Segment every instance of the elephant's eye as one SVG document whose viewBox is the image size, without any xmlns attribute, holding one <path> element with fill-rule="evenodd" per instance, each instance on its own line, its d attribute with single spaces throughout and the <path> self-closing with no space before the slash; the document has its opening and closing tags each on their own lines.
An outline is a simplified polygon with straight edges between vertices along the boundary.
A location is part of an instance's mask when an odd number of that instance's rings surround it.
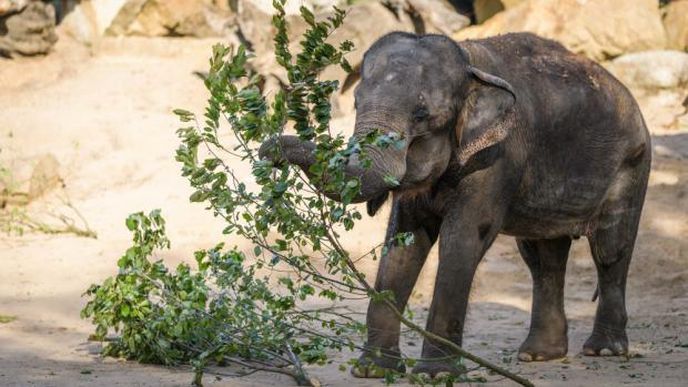
<svg viewBox="0 0 688 387">
<path fill-rule="evenodd" d="M 414 111 L 413 116 L 414 121 L 419 122 L 420 122 L 426 119 L 429 115 L 427 108 L 423 107 L 419 107 Z"/>
</svg>

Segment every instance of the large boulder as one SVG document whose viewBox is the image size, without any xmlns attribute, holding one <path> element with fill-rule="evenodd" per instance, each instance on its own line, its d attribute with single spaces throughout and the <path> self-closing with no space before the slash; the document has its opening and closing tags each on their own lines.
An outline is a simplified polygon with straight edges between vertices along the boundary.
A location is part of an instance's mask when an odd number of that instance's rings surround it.
<svg viewBox="0 0 688 387">
<path fill-rule="evenodd" d="M 343 87 L 334 102 L 334 114 L 347 114 L 353 109 L 351 90 L 358 77 L 357 72 L 365 52 L 376 40 L 388 33 L 396 31 L 452 34 L 469 25 L 471 20 L 455 11 L 447 0 L 388 0 L 384 2 L 372 0 L 357 2 L 347 8 L 347 14 L 344 24 L 330 36 L 329 42 L 336 45 L 346 40 L 353 42 L 355 49 L 345 57 L 355 70 L 353 74 L 348 74 L 339 67 L 330 66 L 321 74 L 321 78 L 338 80 Z M 271 0 L 239 0 L 237 24 L 240 36 L 245 40 L 256 55 L 253 65 L 257 71 L 266 77 L 266 89 L 273 90 L 286 82 L 286 75 L 283 69 L 277 65 L 273 54 L 273 43 L 274 29 L 271 24 L 273 9 Z M 344 7 L 347 2 L 343 0 L 311 0 L 300 2 L 287 2 L 285 10 L 289 27 L 289 36 L 293 53 L 299 50 L 298 43 L 307 26 L 298 13 L 301 4 L 313 11 L 320 20 L 330 16 L 333 4 Z"/>
<path fill-rule="evenodd" d="M 275 12 L 273 5 L 273 0 L 236 0 L 237 22 L 238 31 L 241 37 L 259 57 L 266 53 L 273 52 L 273 37 L 276 32 L 272 24 L 272 18 Z M 333 6 L 346 7 L 347 0 L 301 0 L 299 1 L 287 1 L 284 7 L 290 40 L 296 48 L 299 39 L 308 27 L 300 16 L 300 7 L 304 6 L 320 18 L 330 15 Z M 347 17 L 347 24 L 354 17 Z"/>
<path fill-rule="evenodd" d="M 456 12 L 453 6 L 447 0 L 406 0 L 406 12 L 416 19 L 416 32 L 431 33 L 437 33 L 451 35 L 470 25 L 470 19 L 467 17 Z M 422 31 L 418 31 L 420 22 Z"/>
<path fill-rule="evenodd" d="M 233 22 L 233 14 L 226 0 L 82 0 L 66 16 L 59 27 L 80 42 L 90 45 L 96 45 L 103 35 L 170 36 L 188 36 L 201 37 L 222 36 L 228 33 Z"/>
<path fill-rule="evenodd" d="M 274 13 L 274 9 L 271 1 L 265 0 L 241 0 L 238 2 L 237 17 L 237 26 L 241 37 L 257 55 L 259 59 L 269 53 L 273 52 L 273 38 L 276 32 L 275 28 L 272 25 L 272 17 Z M 286 3 L 285 10 L 289 36 L 292 42 L 300 36 L 306 29 L 307 25 L 299 15 L 300 4 L 296 2 L 291 1 Z M 309 9 L 314 10 L 306 4 Z"/>
<path fill-rule="evenodd" d="M 0 55 L 9 56 L 16 54 L 31 55 L 46 54 L 57 41 L 57 36 L 55 32 L 55 11 L 52 5 L 37 1 L 24 2 L 15 0 L 1 3 L 1 9 L 5 12 L 0 15 Z"/>
<path fill-rule="evenodd" d="M 512 8 L 516 5 L 524 1 L 525 0 L 476 0 L 473 2 L 473 6 L 476 22 L 478 23 L 482 23 L 496 14 L 506 9 Z"/>
<path fill-rule="evenodd" d="M 331 41 L 337 43 L 350 39 L 357 49 L 347 57 L 354 67 L 359 63 L 365 50 L 382 35 L 394 31 L 437 33 L 452 34 L 469 25 L 471 20 L 455 11 L 447 0 L 395 0 L 379 1 L 359 1 L 347 9 L 347 15 L 343 26 L 331 36 Z M 269 67 L 274 64 L 269 55 L 273 50 L 273 37 L 275 32 L 271 22 L 274 11 L 271 0 L 239 0 L 237 22 L 240 35 L 249 45 L 260 61 L 267 62 L 259 66 Z M 332 6 L 344 7 L 347 1 L 343 0 L 309 0 L 300 2 L 292 1 L 287 2 L 285 8 L 286 17 L 289 27 L 289 36 L 294 49 L 298 49 L 298 41 L 307 28 L 305 22 L 301 19 L 299 9 L 302 5 L 314 12 L 320 20 L 331 14 Z"/>
<path fill-rule="evenodd" d="M 664 9 L 664 15 L 663 22 L 666 30 L 668 43 L 668 48 L 680 50 L 688 51 L 688 0 L 682 0 L 669 3 Z"/>
<path fill-rule="evenodd" d="M 11 13 L 17 12 L 21 10 L 28 4 L 29 0 L 0 0 L 0 16 Z"/>
<path fill-rule="evenodd" d="M 346 57 L 354 68 L 359 64 L 365 51 L 373 42 L 386 33 L 393 31 L 415 31 L 414 23 L 404 10 L 403 5 L 397 9 L 390 8 L 377 1 L 365 1 L 348 8 L 346 19 L 342 27 L 335 31 L 330 38 L 330 42 L 336 45 L 345 40 L 353 41 L 356 49 Z M 286 82 L 286 75 L 281 67 L 277 65 L 274 55 L 273 38 L 275 32 L 271 22 L 274 11 L 269 0 L 244 0 L 239 3 L 238 18 L 238 27 L 241 38 L 245 40 L 256 55 L 256 59 L 252 63 L 258 72 L 268 77 L 268 81 L 277 80 L 282 83 Z M 308 26 L 299 15 L 300 4 L 296 2 L 288 2 L 285 9 L 292 52 L 297 52 L 299 48 L 299 41 Z M 344 71 L 333 66 L 326 70 L 323 78 L 344 81 L 347 75 Z M 321 8 L 321 12 L 316 13 L 316 17 L 320 20 L 330 15 L 331 8 Z M 304 5 L 313 10 L 319 9 L 312 4 L 304 3 Z M 371 21 L 374 21 L 375 28 L 371 28 Z"/>
<path fill-rule="evenodd" d="M 128 0 L 121 7 L 109 26 L 105 30 L 106 34 L 111 35 L 166 36 L 186 36 L 203 37 L 222 36 L 229 31 L 233 22 L 233 16 L 225 2 L 218 0 Z"/>
<path fill-rule="evenodd" d="M 360 63 L 366 50 L 377 40 L 384 35 L 393 31 L 416 32 L 416 27 L 413 21 L 402 7 L 397 10 L 391 10 L 381 3 L 372 1 L 365 3 L 355 5 L 348 9 L 347 15 L 344 24 L 332 34 L 330 41 L 336 44 L 348 40 L 354 43 L 355 50 L 347 55 L 347 59 L 355 69 Z M 374 21 L 374 28 L 371 28 L 371 21 Z"/>
<path fill-rule="evenodd" d="M 63 31 L 80 42 L 91 45 L 95 45 L 104 34 L 119 12 L 129 0 L 82 0 L 68 13 L 66 14 L 59 27 Z"/>
<path fill-rule="evenodd" d="M 679 51 L 663 50 L 640 52 L 623 55 L 606 64 L 605 67 L 629 88 L 660 89 L 665 89 L 682 88 L 688 86 L 688 53 Z"/>
<path fill-rule="evenodd" d="M 526 0 L 513 7 L 497 14 L 481 25 L 467 28 L 454 35 L 458 40 L 480 38 L 512 32 L 527 31 L 559 41 L 574 52 L 581 53 L 595 60 L 614 58 L 625 53 L 666 48 L 666 34 L 663 26 L 658 2 L 654 0 L 562 0 L 558 1 L 542 0 Z"/>
<path fill-rule="evenodd" d="M 266 82 L 264 88 L 266 92 L 271 93 L 280 88 L 282 84 L 288 82 L 285 70 L 278 65 L 274 56 L 273 38 L 277 30 L 272 26 L 272 17 L 275 11 L 270 0 L 237 0 L 237 26 L 238 36 L 249 49 L 255 53 L 255 57 L 251 62 L 252 67 L 263 76 Z M 288 24 L 288 31 L 289 39 L 292 44 L 290 48 L 293 50 L 297 49 L 298 40 L 308 27 L 300 16 L 299 9 L 301 5 L 289 0 L 285 6 L 286 20 Z M 313 5 L 307 3 L 303 5 L 314 11 Z"/>
<path fill-rule="evenodd" d="M 688 53 L 680 51 L 659 50 L 626 54 L 603 65 L 631 90 L 639 104 L 646 122 L 651 131 L 688 128 L 688 116 L 686 108 L 688 104 Z"/>
</svg>

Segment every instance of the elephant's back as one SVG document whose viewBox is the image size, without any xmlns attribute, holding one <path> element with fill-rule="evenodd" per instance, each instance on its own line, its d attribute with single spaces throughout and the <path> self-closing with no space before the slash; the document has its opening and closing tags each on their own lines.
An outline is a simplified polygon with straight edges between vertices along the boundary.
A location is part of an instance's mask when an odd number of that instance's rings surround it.
<svg viewBox="0 0 688 387">
<path fill-rule="evenodd" d="M 486 48 L 498 64 L 492 70 L 514 86 L 522 113 L 528 124 L 544 135 L 556 135 L 570 130 L 569 135 L 581 135 L 583 141 L 621 139 L 630 139 L 643 142 L 648 136 L 639 107 L 629 90 L 602 66 L 583 56 L 572 53 L 559 43 L 530 33 L 512 33 L 479 40 L 472 42 Z"/>
<path fill-rule="evenodd" d="M 642 145 L 650 142 L 650 137 L 637 102 L 628 89 L 603 67 L 589 59 L 571 52 L 555 41 L 539 37 L 531 33 L 514 33 L 477 41 L 493 54 L 499 63 L 494 71 L 513 85 L 517 95 L 517 104 L 522 122 L 522 132 L 514 133 L 536 158 L 536 162 L 547 161 L 547 165 L 562 164 L 580 175 L 588 168 L 603 171 L 610 174 L 623 163 L 629 152 L 633 153 Z"/>
<path fill-rule="evenodd" d="M 650 137 L 636 101 L 625 87 L 602 67 L 588 59 L 571 53 L 558 43 L 529 34 L 511 34 L 488 39 L 481 42 L 502 61 L 501 75 L 516 88 L 522 122 L 509 145 L 514 153 L 526 155 L 522 162 L 522 179 L 512 208 L 513 222 L 526 222 L 510 228 L 523 230 L 527 224 L 535 234 L 545 233 L 558 234 L 567 229 L 574 234 L 584 234 L 589 222 L 599 210 L 616 178 L 628 164 L 629 157 L 635 157 L 639 149 L 649 150 Z M 513 57 L 514 53 L 521 54 L 517 59 Z M 639 170 L 646 166 L 635 166 Z"/>
</svg>

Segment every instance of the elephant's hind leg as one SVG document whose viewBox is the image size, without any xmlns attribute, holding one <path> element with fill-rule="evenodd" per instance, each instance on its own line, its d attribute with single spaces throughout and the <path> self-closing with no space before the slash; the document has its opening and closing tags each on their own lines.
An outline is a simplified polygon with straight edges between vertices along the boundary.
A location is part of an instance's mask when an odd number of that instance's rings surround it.
<svg viewBox="0 0 688 387">
<path fill-rule="evenodd" d="M 521 239 L 517 240 L 519 251 L 530 269 L 533 280 L 533 298 L 530 329 L 528 337 L 520 347 L 518 358 L 523 361 L 540 361 L 564 357 L 568 351 L 567 325 L 563 301 L 566 266 L 571 240 L 568 236 L 555 239 L 527 240 Z"/>
<path fill-rule="evenodd" d="M 624 355 L 628 353 L 628 339 L 626 333 L 627 314 L 625 303 L 625 295 L 626 281 L 637 232 L 646 189 L 649 166 L 649 161 L 645 167 L 628 173 L 619 180 L 623 182 L 604 206 L 598 221 L 598 225 L 588 238 L 592 255 L 597 269 L 599 297 L 593 331 L 583 347 L 583 354 L 593 356 Z"/>
<path fill-rule="evenodd" d="M 623 224 L 596 231 L 594 235 L 590 237 L 590 245 L 594 261 L 597 268 L 598 276 L 599 302 L 597 308 L 593 332 L 583 346 L 583 354 L 591 356 L 600 356 L 623 355 L 628 352 L 628 339 L 626 333 L 627 314 L 625 304 L 625 286 L 634 243 L 635 231 L 630 236 L 631 231 L 619 229 L 625 228 Z"/>
<path fill-rule="evenodd" d="M 640 211 L 638 209 L 637 214 L 630 214 L 608 227 L 598 229 L 589 238 L 592 255 L 597 269 L 598 277 L 599 300 L 597 308 L 593 332 L 583 346 L 583 354 L 593 356 L 627 355 L 628 350 L 628 339 L 626 333 L 627 314 L 625 304 L 625 293 L 626 281 L 634 245 Z"/>
</svg>

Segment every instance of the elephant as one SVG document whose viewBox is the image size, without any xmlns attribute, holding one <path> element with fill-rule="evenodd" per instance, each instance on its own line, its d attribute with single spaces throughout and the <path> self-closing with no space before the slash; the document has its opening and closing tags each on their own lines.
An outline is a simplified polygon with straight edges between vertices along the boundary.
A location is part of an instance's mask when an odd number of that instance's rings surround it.
<svg viewBox="0 0 688 387">
<path fill-rule="evenodd" d="M 379 291 L 392 291 L 397 309 L 403 311 L 431 247 L 439 240 L 439 260 L 435 286 L 426 330 L 461 346 L 469 295 L 476 267 L 499 233 L 515 237 L 519 251 L 531 273 L 533 286 L 530 329 L 517 354 L 521 361 L 542 361 L 565 357 L 568 350 L 567 323 L 564 308 L 564 286 L 567 259 L 572 240 L 586 236 L 597 272 L 598 303 L 592 333 L 582 347 L 584 356 L 627 355 L 625 287 L 651 167 L 651 139 L 638 105 L 626 87 L 599 65 L 564 48 L 561 44 L 529 33 L 513 33 L 482 39 L 457 42 L 443 35 L 394 32 L 380 38 L 366 52 L 360 69 L 361 79 L 354 91 L 356 115 L 354 139 L 378 130 L 405 138 L 402 147 L 367 147 L 371 167 L 363 169 L 361 161 L 352 156 L 344 169 L 347 176 L 360 179 L 360 191 L 353 202 L 365 202 L 372 217 L 391 195 L 391 210 L 387 228 L 387 239 L 401 232 L 413 233 L 414 244 L 404 247 L 392 245 L 381 259 L 374 287 Z M 358 366 L 351 369 L 355 377 L 381 377 L 380 369 L 406 370 L 399 360 L 400 319 L 383 303 L 371 301 L 367 311 L 367 340 Z M 260 157 L 297 165 L 305 171 L 314 163 L 314 143 L 283 134 L 261 144 Z M 421 358 L 411 372 L 432 377 L 461 374 L 463 370 L 446 356 L 453 352 L 443 344 L 424 339 Z"/>
</svg>

